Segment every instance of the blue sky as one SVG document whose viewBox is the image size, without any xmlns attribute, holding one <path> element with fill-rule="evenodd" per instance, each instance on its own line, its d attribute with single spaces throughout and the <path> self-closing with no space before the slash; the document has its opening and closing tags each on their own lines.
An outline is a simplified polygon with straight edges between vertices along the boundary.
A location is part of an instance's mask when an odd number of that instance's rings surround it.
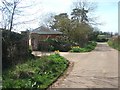
<svg viewBox="0 0 120 90">
<path fill-rule="evenodd" d="M 95 13 L 95 16 L 98 17 L 96 21 L 97 22 L 99 22 L 103 25 L 99 25 L 95 26 L 98 27 L 101 31 L 110 32 L 118 32 L 118 1 L 116 0 L 117 1 L 113 0 L 115 1 L 111 0 L 112 1 L 104 0 L 104 1 L 102 0 L 97 2 L 97 0 L 96 0 L 97 4 L 97 8 L 94 13 Z M 73 1 L 76 1 L 74 0 L 54 0 L 47 2 L 49 0 L 45 0 L 43 3 L 45 11 L 46 12 L 53 12 L 60 13 L 65 12 L 70 13 L 71 11 Z"/>
<path fill-rule="evenodd" d="M 100 30 L 105 31 L 114 32 L 118 32 L 118 3 L 116 2 L 106 2 L 102 3 L 104 2 L 99 2 L 98 8 L 97 11 L 97 15 L 99 15 L 100 16 L 99 21 L 103 22 L 103 25 L 99 26 Z"/>
<path fill-rule="evenodd" d="M 20 26 L 16 26 L 16 28 L 20 28 L 18 29 L 20 30 L 24 28 L 25 30 L 31 28 L 37 28 L 40 24 L 41 23 L 43 22 L 43 18 L 45 18 L 45 14 L 52 13 L 57 13 L 55 14 L 63 13 L 65 12 L 70 14 L 72 9 L 72 3 L 76 1 L 77 0 L 33 0 L 35 2 L 33 3 L 38 3 L 38 5 L 37 5 L 33 8 L 26 10 L 26 11 L 28 14 L 32 13 L 37 12 L 34 16 L 29 16 L 25 17 L 25 16 L 18 19 L 23 20 L 27 19 L 28 20 L 33 18 L 36 17 L 36 19 L 28 24 L 24 24 Z M 112 32 L 118 32 L 118 1 L 120 0 L 88 0 L 92 2 L 97 2 L 97 8 L 95 12 L 94 12 L 96 17 L 98 17 L 96 21 L 97 22 L 103 23 L 101 24 L 103 25 L 99 25 L 95 26 L 98 27 L 101 31 Z M 27 0 L 25 0 L 27 1 L 29 1 Z M 29 0 L 30 1 L 32 0 Z"/>
</svg>

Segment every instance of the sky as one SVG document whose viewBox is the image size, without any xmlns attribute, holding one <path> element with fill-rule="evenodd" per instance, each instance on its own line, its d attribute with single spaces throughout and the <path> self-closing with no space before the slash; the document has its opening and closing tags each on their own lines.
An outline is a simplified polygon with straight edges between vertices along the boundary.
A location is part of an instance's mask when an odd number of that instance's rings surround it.
<svg viewBox="0 0 120 90">
<path fill-rule="evenodd" d="M 100 2 L 98 6 L 97 16 L 98 14 L 99 16 L 99 21 L 103 23 L 103 25 L 99 26 L 100 30 L 108 32 L 118 32 L 118 3 L 116 2 Z"/>
<path fill-rule="evenodd" d="M 39 27 L 41 23 L 43 23 L 44 18 L 48 18 L 45 16 L 50 13 L 58 14 L 61 13 L 66 13 L 70 14 L 73 7 L 72 6 L 73 2 L 77 1 L 75 0 L 26 0 L 28 3 L 31 2 L 34 4 L 35 4 L 34 7 L 25 10 L 25 14 L 26 12 L 28 15 L 27 16 L 19 17 L 18 16 L 18 20 L 22 21 L 26 20 L 27 21 L 31 20 L 35 18 L 36 19 L 26 24 L 17 25 L 15 28 L 18 30 L 16 31 L 22 31 L 28 29 L 33 29 Z M 98 27 L 101 31 L 108 32 L 118 32 L 118 1 L 120 0 L 90 0 L 88 1 L 95 2 L 97 3 L 97 7 L 95 11 L 93 13 L 95 14 L 91 14 L 96 17 L 98 18 L 95 20 L 97 23 L 101 23 L 101 25 L 97 25 L 93 27 Z M 20 5 L 24 5 L 23 4 L 27 5 L 27 3 L 23 3 Z M 33 14 L 31 15 L 29 15 L 29 14 Z"/>
</svg>

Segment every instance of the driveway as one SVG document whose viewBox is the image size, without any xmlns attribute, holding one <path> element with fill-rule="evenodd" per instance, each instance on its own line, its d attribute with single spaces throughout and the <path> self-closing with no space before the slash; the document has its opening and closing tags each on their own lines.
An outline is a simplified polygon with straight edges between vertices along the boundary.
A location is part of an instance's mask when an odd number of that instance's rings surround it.
<svg viewBox="0 0 120 90">
<path fill-rule="evenodd" d="M 84 53 L 67 53 L 61 52 L 60 54 L 70 61 L 70 62 L 74 62 L 74 65 L 68 76 L 62 80 L 62 82 L 58 85 L 53 86 L 53 88 L 117 88 L 118 86 L 118 51 L 109 47 L 107 44 L 108 43 L 98 43 L 97 47 L 92 52 Z"/>
</svg>

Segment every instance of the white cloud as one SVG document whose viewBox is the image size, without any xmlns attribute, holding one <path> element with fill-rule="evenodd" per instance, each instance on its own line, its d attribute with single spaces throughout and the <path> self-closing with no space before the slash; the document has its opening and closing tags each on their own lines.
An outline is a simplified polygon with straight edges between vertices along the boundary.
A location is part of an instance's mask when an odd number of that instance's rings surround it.
<svg viewBox="0 0 120 90">
<path fill-rule="evenodd" d="M 95 2 L 118 2 L 120 0 L 90 0 L 88 1 Z"/>
<path fill-rule="evenodd" d="M 27 9 L 26 8 L 25 13 L 29 15 L 27 16 L 24 16 L 17 19 L 20 20 L 30 20 L 36 17 L 36 20 L 33 21 L 28 24 L 24 25 L 24 24 L 20 26 L 16 26 L 17 29 L 21 31 L 21 29 L 23 30 L 26 30 L 28 28 L 37 28 L 39 25 L 40 19 L 42 15 L 42 19 L 44 16 L 44 14 L 52 12 L 55 12 L 56 14 L 64 12 L 69 13 L 71 12 L 71 6 L 73 2 L 73 1 L 77 1 L 78 0 L 23 0 L 23 3 L 21 5 L 21 6 L 28 5 L 31 3 L 36 4 L 36 5 L 32 7 L 34 8 Z M 109 7 L 106 6 L 108 5 L 101 5 L 97 7 L 100 8 L 96 10 L 95 15 L 100 17 L 99 20 L 99 21 L 104 23 L 104 25 L 103 26 L 99 26 L 100 29 L 104 31 L 117 31 L 118 24 L 117 23 L 118 18 L 117 17 L 117 13 L 115 9 L 114 11 L 114 9 L 118 8 L 111 3 L 110 5 L 110 2 L 115 2 L 117 3 L 120 0 L 90 0 L 88 1 L 95 2 L 99 2 L 97 3 L 103 2 L 103 3 L 107 2 Z M 29 14 L 33 14 L 34 12 L 34 15 L 30 15 Z M 24 3 L 25 1 L 27 2 L 25 3 Z M 113 7 L 115 7 L 117 8 L 115 8 Z M 21 28 L 20 30 L 19 28 Z"/>
</svg>

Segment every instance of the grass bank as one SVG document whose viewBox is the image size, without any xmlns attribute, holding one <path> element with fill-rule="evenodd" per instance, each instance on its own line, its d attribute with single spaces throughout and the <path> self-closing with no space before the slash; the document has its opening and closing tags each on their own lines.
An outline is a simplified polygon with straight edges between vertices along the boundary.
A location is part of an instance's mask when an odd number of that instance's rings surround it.
<svg viewBox="0 0 120 90">
<path fill-rule="evenodd" d="M 120 51 L 120 36 L 115 36 L 117 37 L 114 37 L 108 40 L 108 45 L 111 47 Z"/>
<path fill-rule="evenodd" d="M 31 88 L 35 89 L 33 88 L 45 89 L 55 81 L 66 69 L 68 65 L 68 61 L 63 57 L 58 54 L 52 54 L 54 55 L 46 56 L 42 57 L 35 60 L 31 60 L 23 64 L 16 65 L 16 67 L 12 68 L 10 68 L 10 69 L 3 72 L 3 88 Z"/>
</svg>

